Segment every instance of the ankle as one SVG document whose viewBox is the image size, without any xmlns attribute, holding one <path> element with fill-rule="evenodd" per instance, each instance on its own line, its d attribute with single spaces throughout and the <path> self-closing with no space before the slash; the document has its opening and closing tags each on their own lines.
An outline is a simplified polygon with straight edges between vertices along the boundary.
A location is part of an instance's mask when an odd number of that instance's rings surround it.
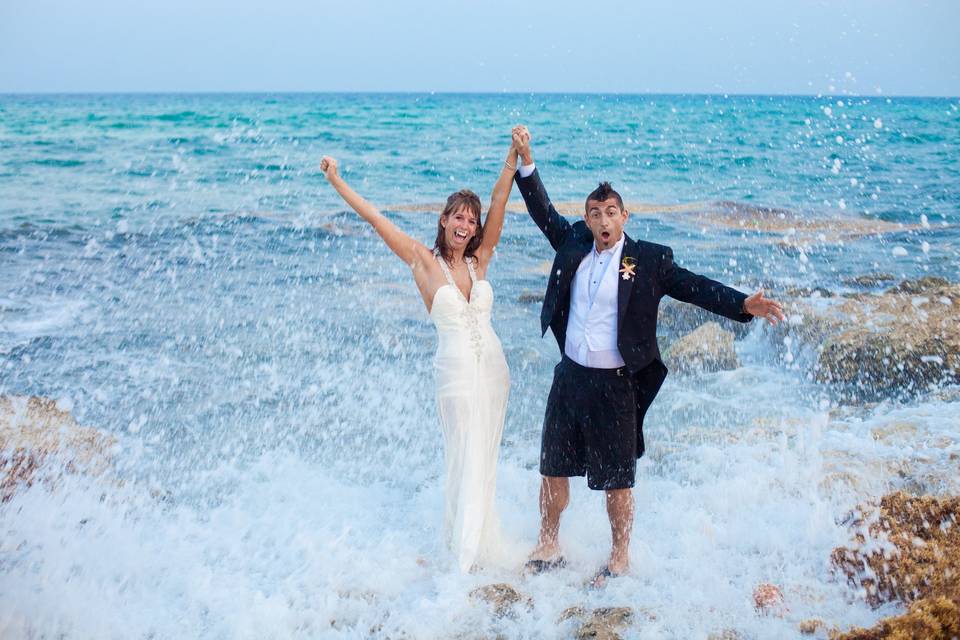
<svg viewBox="0 0 960 640">
<path fill-rule="evenodd" d="M 608 562 L 608 565 L 612 572 L 619 574 L 627 572 L 629 568 L 629 556 L 626 554 L 616 553 L 612 553 Z"/>
<path fill-rule="evenodd" d="M 551 541 L 540 541 L 530 555 L 531 558 L 536 559 L 547 560 L 552 559 L 560 555 L 560 544 L 555 540 Z"/>
</svg>

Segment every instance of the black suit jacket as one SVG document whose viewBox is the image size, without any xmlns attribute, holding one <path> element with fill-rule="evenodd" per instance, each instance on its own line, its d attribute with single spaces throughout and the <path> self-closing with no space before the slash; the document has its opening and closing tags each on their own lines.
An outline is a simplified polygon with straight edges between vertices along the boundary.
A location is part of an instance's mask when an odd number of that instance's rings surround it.
<svg viewBox="0 0 960 640">
<path fill-rule="evenodd" d="M 643 456 L 644 446 L 642 430 L 644 416 L 667 375 L 658 347 L 656 332 L 659 301 L 665 295 L 696 305 L 715 313 L 742 322 L 749 322 L 753 316 L 742 311 L 746 295 L 720 283 L 675 265 L 671 248 L 666 246 L 643 241 L 635 241 L 624 234 L 624 243 L 619 271 L 625 258 L 632 258 L 635 262 L 634 278 L 618 279 L 618 348 L 637 389 L 637 457 Z M 572 280 L 581 262 L 593 246 L 593 236 L 583 220 L 572 224 L 557 212 L 550 201 L 536 169 L 533 174 L 525 178 L 517 176 L 516 181 L 529 213 L 556 252 L 541 313 L 542 334 L 550 327 L 563 354 L 566 330 L 569 315 Z"/>
</svg>

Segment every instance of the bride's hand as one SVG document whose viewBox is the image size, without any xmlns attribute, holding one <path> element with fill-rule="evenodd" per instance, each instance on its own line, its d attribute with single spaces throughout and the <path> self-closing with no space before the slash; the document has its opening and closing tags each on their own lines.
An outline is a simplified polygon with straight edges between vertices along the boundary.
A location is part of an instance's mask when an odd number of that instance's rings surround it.
<svg viewBox="0 0 960 640">
<path fill-rule="evenodd" d="M 337 162 L 333 157 L 325 156 L 321 159 L 320 166 L 321 170 L 329 181 L 338 175 L 337 169 Z"/>
<path fill-rule="evenodd" d="M 531 136 L 526 126 L 522 125 L 518 125 L 513 128 L 512 133 L 513 146 L 521 157 L 524 164 L 528 164 L 532 163 L 532 155 L 530 145 Z"/>
</svg>

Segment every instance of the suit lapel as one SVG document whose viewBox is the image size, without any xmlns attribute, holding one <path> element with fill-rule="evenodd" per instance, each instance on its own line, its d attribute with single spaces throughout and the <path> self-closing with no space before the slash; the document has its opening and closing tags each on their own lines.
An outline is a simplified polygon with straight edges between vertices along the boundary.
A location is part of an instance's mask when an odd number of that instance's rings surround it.
<svg viewBox="0 0 960 640">
<path fill-rule="evenodd" d="M 585 238 L 579 238 L 575 241 L 562 247 L 555 259 L 549 279 L 548 289 L 541 315 L 542 332 L 545 332 L 560 308 L 569 311 L 572 281 L 584 257 L 588 254 L 592 247 L 592 236 L 587 234 Z"/>
<path fill-rule="evenodd" d="M 577 243 L 567 254 L 564 259 L 562 278 L 563 286 L 564 290 L 569 290 L 573 279 L 584 257 L 588 255 L 591 250 L 593 245 L 592 236 L 590 236 L 588 241 Z"/>
<path fill-rule="evenodd" d="M 618 273 L 618 332 L 624 321 L 626 311 L 633 289 L 634 282 L 636 278 L 636 274 L 624 279 L 622 275 Z M 618 272 L 623 269 L 626 261 L 630 259 L 635 268 L 638 263 L 639 253 L 639 246 L 624 233 L 624 243 L 622 251 L 620 264 L 616 266 Z"/>
</svg>

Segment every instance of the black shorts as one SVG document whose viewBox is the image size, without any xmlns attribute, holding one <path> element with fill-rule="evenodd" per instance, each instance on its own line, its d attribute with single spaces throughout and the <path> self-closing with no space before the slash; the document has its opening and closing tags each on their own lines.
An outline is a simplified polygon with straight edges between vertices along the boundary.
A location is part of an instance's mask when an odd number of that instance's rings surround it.
<svg viewBox="0 0 960 640">
<path fill-rule="evenodd" d="M 589 489 L 597 490 L 632 488 L 635 481 L 637 444 L 636 392 L 633 380 L 623 369 L 596 369 L 583 367 L 565 356 L 555 369 L 553 382 L 548 399 L 542 437 L 540 471 L 542 475 L 556 477 L 587 476 Z"/>
</svg>

